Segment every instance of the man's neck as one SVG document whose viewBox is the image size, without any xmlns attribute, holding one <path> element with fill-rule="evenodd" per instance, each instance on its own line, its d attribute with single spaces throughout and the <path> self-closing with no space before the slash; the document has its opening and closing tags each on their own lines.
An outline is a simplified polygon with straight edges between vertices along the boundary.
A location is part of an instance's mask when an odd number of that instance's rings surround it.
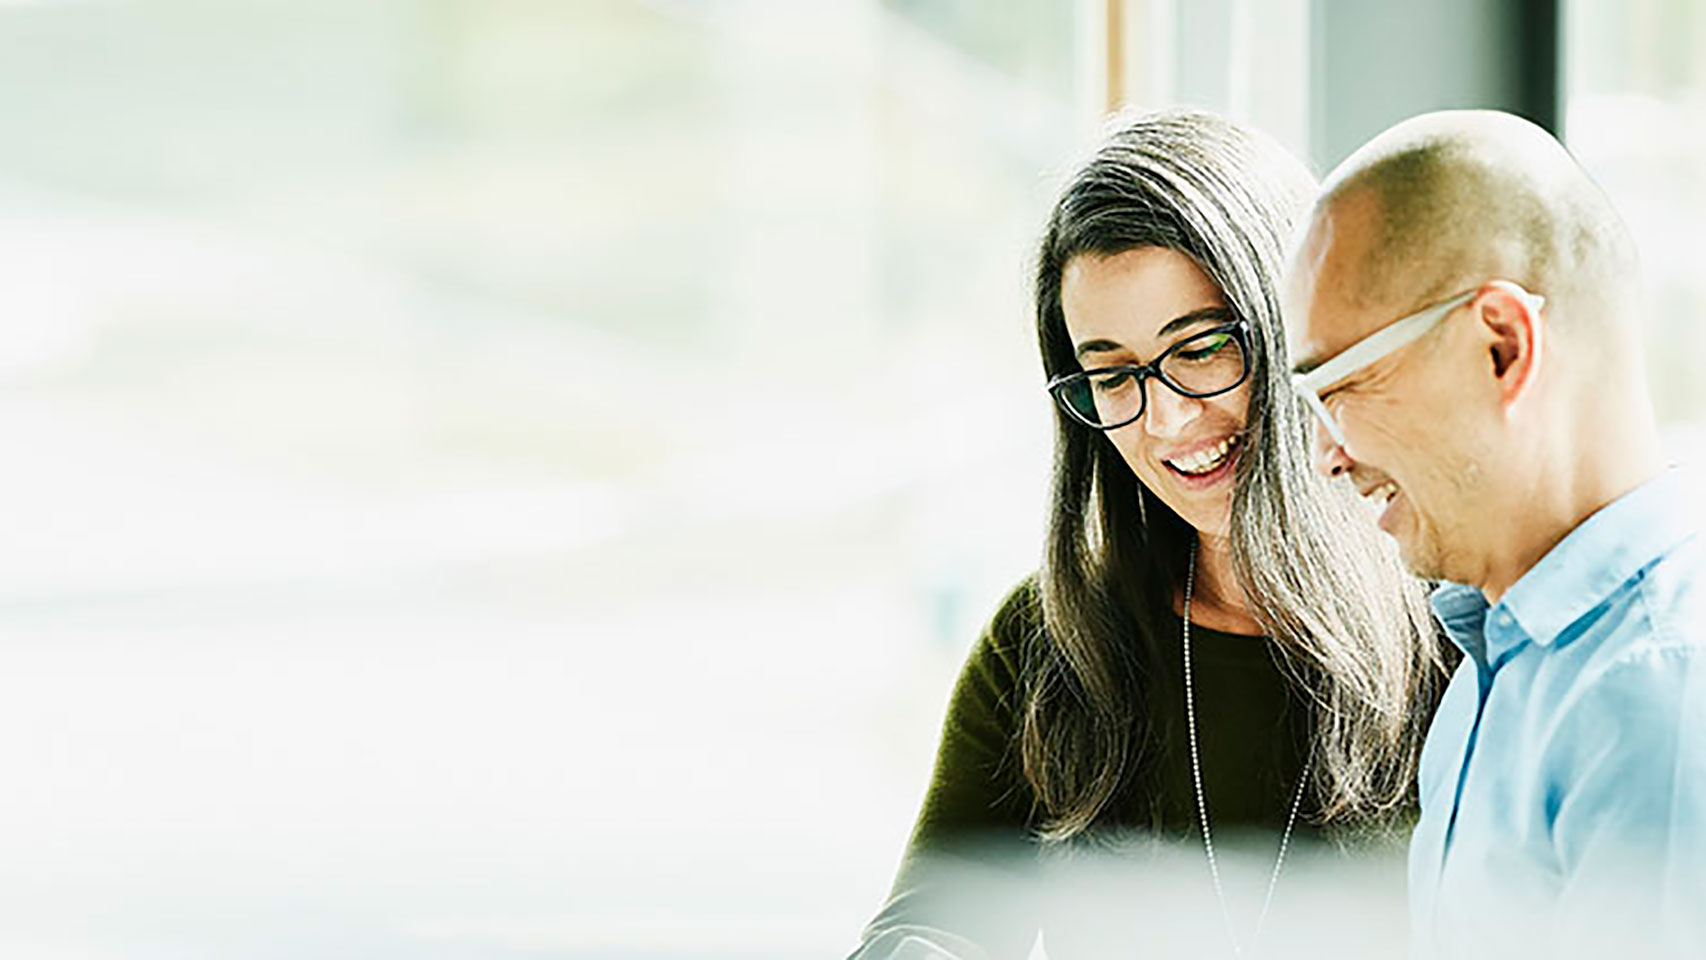
<svg viewBox="0 0 1706 960">
<path fill-rule="evenodd" d="M 1626 421 L 1621 432 L 1581 429 L 1567 439 L 1558 455 L 1536 465 L 1531 485 L 1510 491 L 1517 495 L 1504 511 L 1509 521 L 1501 542 L 1493 542 L 1488 565 L 1478 585 L 1490 604 L 1497 603 L 1506 592 L 1570 533 L 1598 511 L 1660 474 L 1665 465 L 1651 420 Z"/>
</svg>

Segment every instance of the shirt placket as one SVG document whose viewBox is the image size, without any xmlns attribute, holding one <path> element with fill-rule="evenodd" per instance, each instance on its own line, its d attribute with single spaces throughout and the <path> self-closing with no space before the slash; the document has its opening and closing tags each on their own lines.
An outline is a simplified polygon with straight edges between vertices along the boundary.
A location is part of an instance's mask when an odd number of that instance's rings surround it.
<svg viewBox="0 0 1706 960">
<path fill-rule="evenodd" d="M 1475 713 L 1463 737 L 1463 742 L 1458 751 L 1459 761 L 1455 765 L 1449 787 L 1450 807 L 1442 830 L 1438 838 L 1438 850 L 1433 879 L 1429 925 L 1431 929 L 1438 930 L 1438 915 L 1444 878 L 1454 837 L 1465 786 L 1473 760 L 1493 680 L 1493 672 L 1486 659 L 1486 645 L 1484 637 L 1478 637 L 1479 643 L 1471 647 L 1468 654 L 1475 667 L 1477 684 Z"/>
</svg>

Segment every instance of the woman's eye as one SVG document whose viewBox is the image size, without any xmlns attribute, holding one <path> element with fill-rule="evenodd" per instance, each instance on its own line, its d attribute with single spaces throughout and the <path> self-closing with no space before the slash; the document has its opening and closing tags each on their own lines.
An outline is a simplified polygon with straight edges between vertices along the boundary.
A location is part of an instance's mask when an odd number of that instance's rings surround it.
<svg viewBox="0 0 1706 960">
<path fill-rule="evenodd" d="M 1179 358 L 1188 361 L 1196 361 L 1206 359 L 1223 349 L 1231 339 L 1230 335 L 1222 334 L 1209 339 L 1203 343 L 1193 345 L 1176 353 Z"/>
<path fill-rule="evenodd" d="M 1128 384 L 1131 379 L 1131 375 L 1124 371 L 1094 376 L 1091 379 L 1092 386 L 1099 392 L 1108 393 L 1120 389 Z"/>
</svg>

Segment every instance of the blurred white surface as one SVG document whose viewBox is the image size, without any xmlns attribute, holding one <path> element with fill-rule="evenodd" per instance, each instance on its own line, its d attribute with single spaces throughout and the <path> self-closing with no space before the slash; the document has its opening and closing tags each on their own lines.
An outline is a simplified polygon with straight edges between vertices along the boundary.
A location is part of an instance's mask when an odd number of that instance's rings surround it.
<svg viewBox="0 0 1706 960">
<path fill-rule="evenodd" d="M 1039 2 L 612 0 L 91 1 L 0 4 L 0 435 L 13 453 L 0 481 L 0 747 L 0 954 L 40 958 L 389 957 L 775 958 L 838 954 L 881 901 L 919 799 L 951 678 L 983 619 L 1039 552 L 1051 422 L 1029 336 L 1028 259 L 1060 171 L 1083 143 L 1081 6 Z M 1277 83 L 1245 98 L 1301 139 L 1301 101 Z M 1706 409 L 1692 374 L 1664 385 L 1677 437 Z M 1669 122 L 1586 106 L 1679 157 L 1698 146 L 1656 138 Z M 1178 65 L 1183 86 L 1222 75 L 1195 55 Z M 1295 36 L 1262 57 L 1289 64 Z"/>
<path fill-rule="evenodd" d="M 791 957 L 841 952 L 881 899 L 922 787 L 948 682 L 981 620 L 1036 553 L 1050 416 L 1033 367 L 1024 299 L 1027 253 L 1050 190 L 1040 171 L 1071 147 L 1070 19 L 1045 5 L 988 15 L 871 4 L 400 1 L 218 4 L 173 2 L 8 5 L 0 19 L 0 257 L 9 267 L 0 349 L 0 432 L 17 454 L 0 477 L 0 760 L 14 775 L 0 807 L 0 952 L 39 957 L 424 956 Z"/>
</svg>

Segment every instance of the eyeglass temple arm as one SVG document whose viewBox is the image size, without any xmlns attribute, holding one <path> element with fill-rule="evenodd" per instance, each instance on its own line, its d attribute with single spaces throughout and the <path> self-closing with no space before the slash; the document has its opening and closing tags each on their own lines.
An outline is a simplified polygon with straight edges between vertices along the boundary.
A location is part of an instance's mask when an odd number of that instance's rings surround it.
<svg viewBox="0 0 1706 960">
<path fill-rule="evenodd" d="M 1477 291 L 1468 291 L 1421 312 L 1400 320 L 1366 337 L 1315 369 L 1295 376 L 1292 380 L 1297 391 L 1315 397 L 1320 389 L 1378 360 L 1423 335 L 1444 315 L 1473 298 Z"/>
<path fill-rule="evenodd" d="M 1332 359 L 1311 371 L 1295 375 L 1292 379 L 1293 388 L 1305 401 L 1322 422 L 1335 442 L 1342 447 L 1346 442 L 1341 430 L 1330 414 L 1320 396 L 1322 388 L 1374 362 L 1423 335 L 1441 318 L 1457 307 L 1472 300 L 1480 291 L 1476 289 L 1465 292 L 1395 323 L 1366 337 Z M 1510 282 L 1516 293 L 1530 309 L 1537 312 L 1545 306 L 1546 298 Z"/>
</svg>

